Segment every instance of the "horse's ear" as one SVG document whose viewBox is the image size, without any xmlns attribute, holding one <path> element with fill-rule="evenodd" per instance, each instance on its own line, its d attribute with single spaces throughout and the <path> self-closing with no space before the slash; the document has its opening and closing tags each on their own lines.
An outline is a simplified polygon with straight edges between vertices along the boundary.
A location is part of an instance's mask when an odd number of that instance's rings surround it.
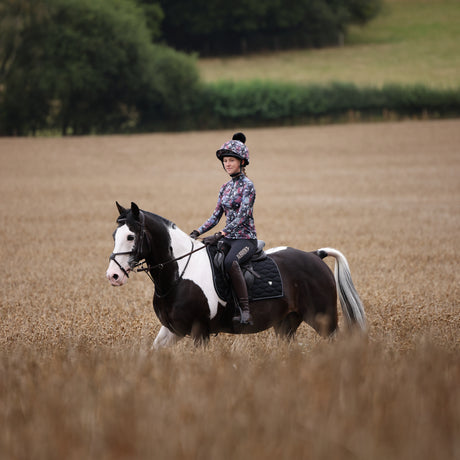
<svg viewBox="0 0 460 460">
<path fill-rule="evenodd" d="M 116 202 L 116 205 L 120 215 L 126 215 L 127 211 L 124 207 L 119 204 L 117 200 Z"/>
<path fill-rule="evenodd" d="M 131 210 L 136 220 L 139 220 L 140 211 L 139 208 L 136 203 L 132 202 L 131 205 Z"/>
</svg>

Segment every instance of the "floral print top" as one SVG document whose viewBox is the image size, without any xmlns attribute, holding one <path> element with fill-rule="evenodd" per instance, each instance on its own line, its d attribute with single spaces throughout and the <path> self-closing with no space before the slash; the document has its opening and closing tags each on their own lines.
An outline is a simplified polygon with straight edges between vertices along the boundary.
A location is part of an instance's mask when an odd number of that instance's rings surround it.
<svg viewBox="0 0 460 460">
<path fill-rule="evenodd" d="M 225 212 L 226 218 L 226 224 L 223 230 L 226 238 L 233 239 L 257 239 L 253 215 L 253 207 L 256 195 L 255 189 L 251 180 L 243 174 L 239 174 L 221 187 L 219 194 L 216 208 L 211 216 L 198 230 L 201 235 L 216 226 Z"/>
</svg>

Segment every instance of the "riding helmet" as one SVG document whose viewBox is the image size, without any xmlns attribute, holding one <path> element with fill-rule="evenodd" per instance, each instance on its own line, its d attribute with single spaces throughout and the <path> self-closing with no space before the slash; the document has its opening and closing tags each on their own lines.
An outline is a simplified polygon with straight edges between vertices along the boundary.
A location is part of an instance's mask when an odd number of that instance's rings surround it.
<svg viewBox="0 0 460 460">
<path fill-rule="evenodd" d="M 249 165 L 249 152 L 247 146 L 245 145 L 246 137 L 243 133 L 239 132 L 233 135 L 232 140 L 226 142 L 222 146 L 216 153 L 217 158 L 221 161 L 223 161 L 223 158 L 227 156 L 231 156 L 239 159 L 243 161 L 243 166 Z"/>
</svg>

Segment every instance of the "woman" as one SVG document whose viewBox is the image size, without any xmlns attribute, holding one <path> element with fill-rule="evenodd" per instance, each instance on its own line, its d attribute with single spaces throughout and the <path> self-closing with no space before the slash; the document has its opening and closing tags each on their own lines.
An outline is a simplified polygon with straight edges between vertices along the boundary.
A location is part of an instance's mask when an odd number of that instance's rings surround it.
<svg viewBox="0 0 460 460">
<path fill-rule="evenodd" d="M 236 133 L 231 140 L 223 144 L 216 154 L 217 158 L 221 161 L 225 171 L 231 176 L 230 180 L 220 188 L 217 205 L 212 215 L 199 229 L 192 232 L 190 236 L 195 239 L 200 235 L 215 227 L 225 212 L 226 218 L 226 224 L 223 230 L 203 240 L 207 244 L 213 244 L 222 238 L 228 250 L 224 262 L 225 269 L 229 276 L 241 310 L 241 315 L 234 316 L 233 321 L 245 324 L 252 324 L 252 318 L 250 313 L 247 287 L 240 265 L 246 263 L 257 250 L 257 236 L 254 223 L 253 208 L 256 194 L 253 182 L 245 175 L 245 168 L 249 163 L 249 151 L 245 144 L 246 138 L 243 133 Z"/>
</svg>

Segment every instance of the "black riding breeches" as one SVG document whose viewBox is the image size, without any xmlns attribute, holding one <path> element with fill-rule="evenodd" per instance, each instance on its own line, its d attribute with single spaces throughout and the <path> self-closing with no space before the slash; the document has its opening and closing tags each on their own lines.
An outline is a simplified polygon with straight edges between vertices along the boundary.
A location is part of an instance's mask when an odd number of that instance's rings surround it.
<svg viewBox="0 0 460 460">
<path fill-rule="evenodd" d="M 257 240 L 253 239 L 230 239 L 224 238 L 224 243 L 228 249 L 224 261 L 224 267 L 227 273 L 228 273 L 232 265 L 233 261 L 237 261 L 241 265 L 248 261 L 255 254 L 257 250 Z"/>
</svg>

